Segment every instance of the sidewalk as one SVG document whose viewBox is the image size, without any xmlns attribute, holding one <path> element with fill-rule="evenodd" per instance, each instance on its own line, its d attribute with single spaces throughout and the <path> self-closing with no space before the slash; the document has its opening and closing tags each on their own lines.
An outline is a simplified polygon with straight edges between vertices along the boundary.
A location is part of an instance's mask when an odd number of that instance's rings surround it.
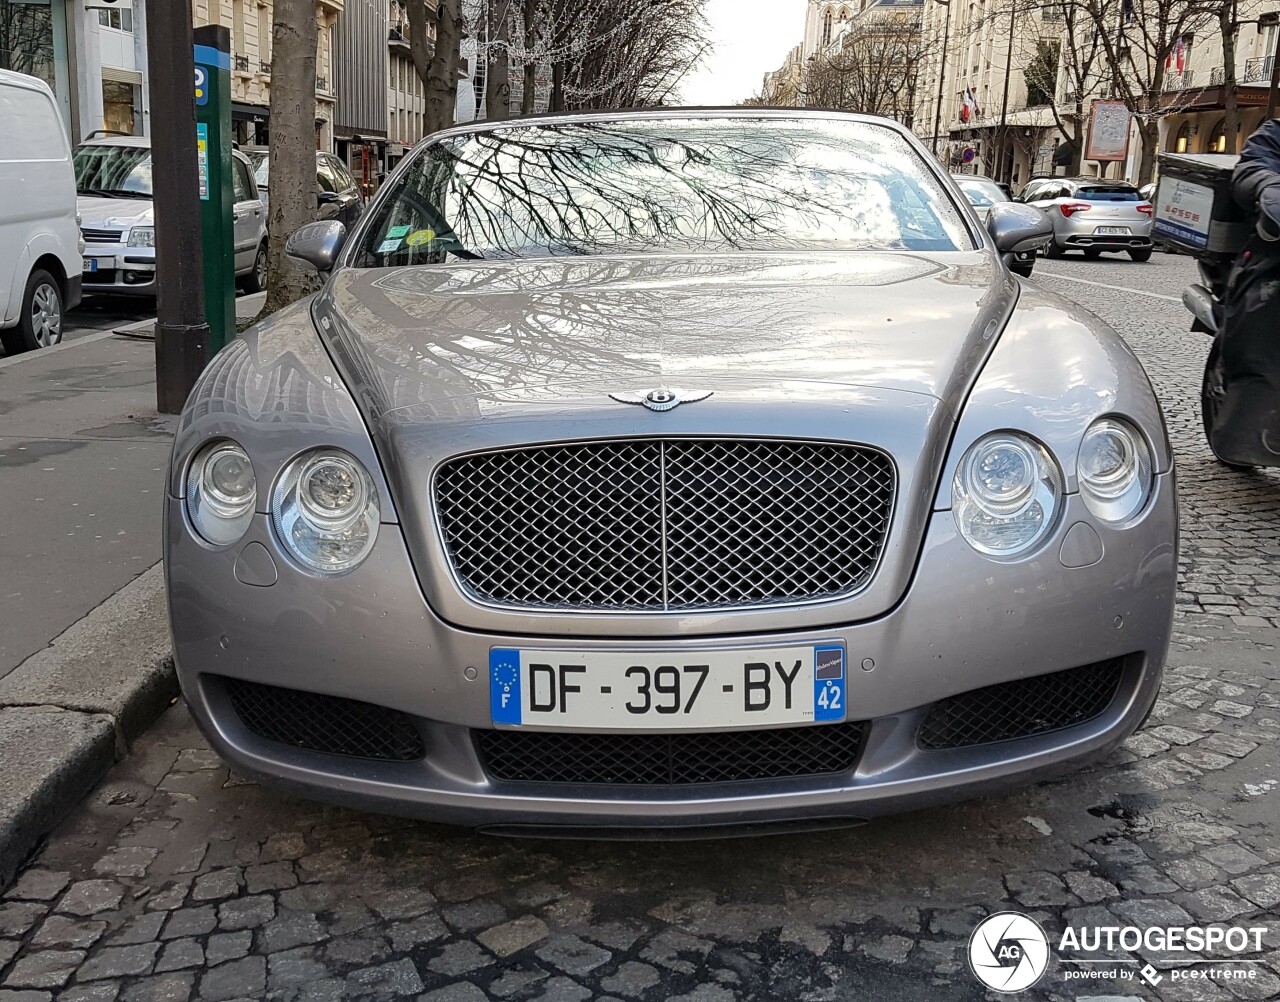
<svg viewBox="0 0 1280 1002">
<path fill-rule="evenodd" d="M 33 845 L 90 787 L 175 695 L 159 563 L 164 480 L 176 417 L 158 415 L 155 408 L 153 320 L 123 328 L 128 334 L 98 333 L 52 348 L 0 360 L 0 673 L 0 888 Z M 239 299 L 237 309 L 247 320 L 261 308 L 263 296 Z"/>
</svg>

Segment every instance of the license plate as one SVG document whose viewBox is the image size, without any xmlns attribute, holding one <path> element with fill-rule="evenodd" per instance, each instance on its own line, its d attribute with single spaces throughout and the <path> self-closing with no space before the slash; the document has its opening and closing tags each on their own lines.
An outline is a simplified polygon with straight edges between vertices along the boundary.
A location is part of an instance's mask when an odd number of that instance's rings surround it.
<svg viewBox="0 0 1280 1002">
<path fill-rule="evenodd" d="M 1126 235 L 1130 234 L 1130 228 L 1127 226 L 1097 226 L 1094 232 L 1099 235 Z"/>
<path fill-rule="evenodd" d="M 83 258 L 83 272 L 88 273 L 95 273 L 98 269 L 98 262 L 96 258 Z"/>
<path fill-rule="evenodd" d="M 844 721 L 846 710 L 846 671 L 844 646 L 830 644 L 787 647 L 669 653 L 516 649 L 490 649 L 491 717 L 497 725 L 531 725 L 542 729 L 615 730 L 623 729 L 682 730 Z"/>
</svg>

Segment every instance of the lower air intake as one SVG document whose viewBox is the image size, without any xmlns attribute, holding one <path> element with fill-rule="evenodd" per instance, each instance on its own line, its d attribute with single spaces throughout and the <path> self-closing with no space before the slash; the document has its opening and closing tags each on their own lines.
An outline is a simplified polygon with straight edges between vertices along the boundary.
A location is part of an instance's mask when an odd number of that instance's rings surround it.
<svg viewBox="0 0 1280 1002">
<path fill-rule="evenodd" d="M 684 785 L 818 776 L 852 772 L 862 751 L 866 725 L 860 721 L 848 723 L 733 732 L 661 734 L 572 734 L 499 730 L 474 731 L 476 744 L 487 774 L 495 780 L 541 783 L 633 785 L 637 786 Z"/>
<path fill-rule="evenodd" d="M 918 745 L 925 749 L 942 749 L 974 746 L 1049 732 L 1082 723 L 1100 715 L 1108 708 L 1119 687 L 1125 662 L 1123 657 L 1048 674 L 982 688 L 940 701 L 929 711 L 918 733 Z"/>
<path fill-rule="evenodd" d="M 398 711 L 354 700 L 225 678 L 223 685 L 233 708 L 246 728 L 259 737 L 300 749 L 359 758 L 402 762 L 418 760 L 425 756 L 425 747 L 409 716 Z"/>
</svg>

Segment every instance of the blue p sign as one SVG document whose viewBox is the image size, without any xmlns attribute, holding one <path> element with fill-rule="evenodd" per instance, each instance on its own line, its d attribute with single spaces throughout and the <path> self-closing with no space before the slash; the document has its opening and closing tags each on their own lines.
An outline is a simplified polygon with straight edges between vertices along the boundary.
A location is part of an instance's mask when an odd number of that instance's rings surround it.
<svg viewBox="0 0 1280 1002">
<path fill-rule="evenodd" d="M 194 85 L 195 103 L 198 107 L 208 105 L 209 95 L 208 73 L 206 69 L 198 65 L 194 69 Z"/>
</svg>

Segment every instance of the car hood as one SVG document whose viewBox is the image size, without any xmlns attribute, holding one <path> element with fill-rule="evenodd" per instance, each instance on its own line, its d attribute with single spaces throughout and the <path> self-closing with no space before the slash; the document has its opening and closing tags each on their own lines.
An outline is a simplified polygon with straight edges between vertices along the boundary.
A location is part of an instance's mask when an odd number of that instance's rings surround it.
<svg viewBox="0 0 1280 1002">
<path fill-rule="evenodd" d="M 725 383 L 820 384 L 878 388 L 928 395 L 942 401 L 953 415 L 1017 293 L 991 256 L 975 252 L 942 255 L 859 253 L 821 255 L 558 259 L 491 264 L 340 271 L 317 304 L 327 340 L 338 342 L 358 394 L 381 413 L 412 407 L 425 419 L 478 418 L 539 401 L 657 386 L 714 387 Z"/>
<path fill-rule="evenodd" d="M 878 573 L 857 596 L 786 612 L 787 629 L 875 616 L 893 605 L 905 590 L 929 515 L 956 415 L 1017 298 L 1016 286 L 989 251 L 942 254 L 868 253 L 566 259 L 337 272 L 316 302 L 313 317 L 369 428 L 423 589 L 439 614 L 458 625 L 533 633 L 563 625 L 541 621 L 539 612 L 496 611 L 476 605 L 450 584 L 448 560 L 435 524 L 430 486 L 439 464 L 460 453 L 570 440 L 635 437 L 772 438 L 861 442 L 889 453 L 896 467 L 897 509 Z M 623 629 L 662 635 L 665 617 L 641 617 L 644 624 L 593 616 L 573 626 L 575 633 L 609 635 Z M 699 615 L 698 627 L 709 632 L 748 629 L 749 611 Z M 673 389 L 689 401 L 662 413 L 634 404 L 655 387 Z"/>
<path fill-rule="evenodd" d="M 77 199 L 77 210 L 81 217 L 81 225 L 86 228 L 107 229 L 119 228 L 123 230 L 136 225 L 154 225 L 154 205 L 151 199 L 135 199 L 80 195 Z"/>
</svg>

